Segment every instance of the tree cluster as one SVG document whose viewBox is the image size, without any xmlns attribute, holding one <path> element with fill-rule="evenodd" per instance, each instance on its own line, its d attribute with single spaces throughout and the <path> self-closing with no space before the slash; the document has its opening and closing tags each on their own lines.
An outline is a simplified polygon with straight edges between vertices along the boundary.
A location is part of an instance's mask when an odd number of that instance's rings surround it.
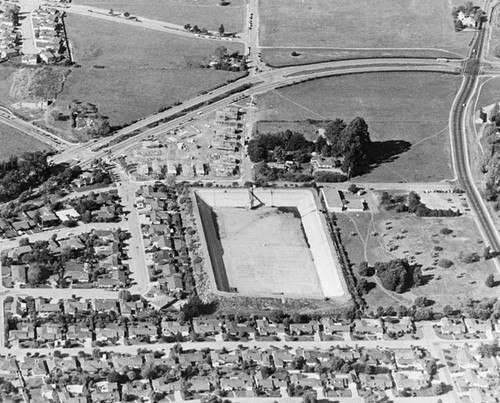
<svg viewBox="0 0 500 403">
<path fill-rule="evenodd" d="M 4 162 L 0 162 L 0 202 L 6 202 L 19 196 L 23 192 L 38 186 L 50 178 L 54 170 L 47 161 L 47 155 L 42 152 L 28 152 L 19 157 L 13 156 L 8 160 Z"/>
<path fill-rule="evenodd" d="M 377 275 L 385 288 L 391 291 L 394 291 L 398 293 L 402 293 L 414 286 L 420 285 L 422 280 L 422 273 L 420 268 L 416 267 L 411 267 L 406 259 L 394 259 L 388 262 L 379 262 L 375 263 L 374 268 Z"/>
<path fill-rule="evenodd" d="M 497 298 L 484 298 L 481 300 L 474 300 L 470 299 L 466 301 L 463 311 L 468 316 L 475 319 L 487 320 L 490 319 L 500 319 L 500 300 Z"/>
<path fill-rule="evenodd" d="M 336 119 L 325 127 L 325 135 L 331 148 L 328 153 L 333 156 L 343 157 L 341 169 L 350 177 L 356 174 L 359 168 L 369 163 L 369 150 L 371 142 L 367 124 L 362 117 L 357 117 L 347 124 L 341 119 Z"/>
<path fill-rule="evenodd" d="M 248 154 L 253 162 L 277 162 L 292 161 L 296 163 L 306 163 L 310 161 L 312 151 L 316 152 L 324 157 L 336 157 L 341 158 L 340 167 L 348 176 L 356 174 L 358 168 L 368 164 L 368 153 L 371 142 L 367 125 L 363 118 L 357 117 L 347 125 L 342 119 L 337 119 L 329 123 L 325 129 L 325 137 L 321 136 L 314 142 L 306 140 L 303 134 L 289 130 L 270 134 L 260 134 L 250 141 L 248 147 Z"/>
<path fill-rule="evenodd" d="M 420 196 L 415 192 L 411 191 L 409 194 L 407 199 L 402 195 L 397 195 L 395 196 L 390 194 L 385 190 L 381 195 L 381 203 L 385 208 L 387 210 L 395 209 L 396 212 L 406 212 L 413 213 L 420 217 L 454 217 L 459 216 L 462 214 L 458 209 L 456 212 L 450 209 L 446 210 L 442 209 L 431 209 L 421 202 Z"/>
</svg>

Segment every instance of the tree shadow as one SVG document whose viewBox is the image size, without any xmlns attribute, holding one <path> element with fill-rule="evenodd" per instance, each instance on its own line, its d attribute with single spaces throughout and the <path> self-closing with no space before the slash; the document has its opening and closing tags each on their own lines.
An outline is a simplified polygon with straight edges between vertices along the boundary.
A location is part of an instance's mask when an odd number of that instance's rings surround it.
<svg viewBox="0 0 500 403">
<path fill-rule="evenodd" d="M 360 174 L 365 174 L 372 171 L 383 163 L 392 162 L 399 158 L 399 155 L 408 151 L 411 147 L 411 143 L 403 140 L 390 140 L 386 141 L 375 141 L 371 143 L 367 156 L 368 162 L 367 166 L 359 168 Z"/>
</svg>

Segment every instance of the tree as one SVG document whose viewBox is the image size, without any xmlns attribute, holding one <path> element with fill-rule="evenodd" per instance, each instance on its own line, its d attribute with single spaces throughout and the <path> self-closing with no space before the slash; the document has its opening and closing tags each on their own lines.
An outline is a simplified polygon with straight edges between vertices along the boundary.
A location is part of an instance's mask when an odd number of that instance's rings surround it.
<svg viewBox="0 0 500 403">
<path fill-rule="evenodd" d="M 228 52 L 227 48 L 223 46 L 219 46 L 214 50 L 214 54 L 217 59 L 219 63 L 222 63 Z"/>
<path fill-rule="evenodd" d="M 457 19 L 455 22 L 455 31 L 458 32 L 464 29 L 464 25 L 460 19 Z"/>
<path fill-rule="evenodd" d="M 425 307 L 427 304 L 427 298 L 424 296 L 420 296 L 422 297 L 417 297 L 414 302 L 415 306 L 420 307 Z"/>
<path fill-rule="evenodd" d="M 487 287 L 492 288 L 493 288 L 495 283 L 494 279 L 494 275 L 492 274 L 490 274 L 486 279 L 485 284 Z"/>
<path fill-rule="evenodd" d="M 443 308 L 443 314 L 446 316 L 450 316 L 454 312 L 453 308 L 449 305 L 445 305 Z"/>
<path fill-rule="evenodd" d="M 386 289 L 400 293 L 405 291 L 412 286 L 413 280 L 408 262 L 406 259 L 394 259 L 386 263 L 378 262 L 374 265 L 376 274 L 380 279 L 382 284 Z"/>
<path fill-rule="evenodd" d="M 225 31 L 224 25 L 222 24 L 221 24 L 218 30 L 220 35 L 223 36 Z"/>
<path fill-rule="evenodd" d="M 418 308 L 415 313 L 414 316 L 415 321 L 420 321 L 427 320 L 431 319 L 432 315 L 432 311 L 429 309 L 422 308 Z"/>
<path fill-rule="evenodd" d="M 492 258 L 491 248 L 492 247 L 488 246 L 484 248 L 483 255 L 484 260 L 490 260 L 488 259 Z"/>
<path fill-rule="evenodd" d="M 119 295 L 118 293 L 118 298 L 121 300 L 127 301 L 131 301 L 132 297 L 130 291 L 126 290 L 120 290 Z"/>
<path fill-rule="evenodd" d="M 19 239 L 19 245 L 20 247 L 24 246 L 28 246 L 30 243 L 28 238 L 27 237 L 23 237 Z"/>
<path fill-rule="evenodd" d="M 125 18 L 129 18 L 130 17 L 130 13 L 128 12 L 124 12 L 124 14 L 123 14 Z"/>
<path fill-rule="evenodd" d="M 352 194 L 356 193 L 358 189 L 357 190 L 357 186 L 353 183 L 351 183 L 348 188 L 348 191 Z"/>
<path fill-rule="evenodd" d="M 434 359 L 430 359 L 432 360 L 427 361 L 426 365 L 426 369 L 427 373 L 431 376 L 434 376 L 437 372 L 437 364 L 435 360 Z"/>
<path fill-rule="evenodd" d="M 360 263 L 358 269 L 359 275 L 366 277 L 368 277 L 372 276 L 375 272 L 374 268 L 369 266 L 368 263 L 369 262 L 364 261 Z"/>
<path fill-rule="evenodd" d="M 369 290 L 369 285 L 368 281 L 364 278 L 361 278 L 358 282 L 357 286 L 356 287 L 357 290 L 360 295 L 365 295 Z"/>
<path fill-rule="evenodd" d="M 446 392 L 445 391 L 444 384 L 442 383 L 438 383 L 433 386 L 433 391 L 436 396 L 441 395 Z"/>
<path fill-rule="evenodd" d="M 316 391 L 310 390 L 309 390 L 305 392 L 302 397 L 302 403 L 317 403 L 317 395 Z"/>
<path fill-rule="evenodd" d="M 486 357 L 490 358 L 497 355 L 499 353 L 500 349 L 497 344 L 493 343 L 489 344 L 481 344 L 478 348 L 478 352 L 482 357 Z"/>
<path fill-rule="evenodd" d="M 37 263 L 32 263 L 28 269 L 27 274 L 27 279 L 29 284 L 33 286 L 39 284 L 44 283 L 47 277 L 47 273 L 45 267 Z"/>
</svg>

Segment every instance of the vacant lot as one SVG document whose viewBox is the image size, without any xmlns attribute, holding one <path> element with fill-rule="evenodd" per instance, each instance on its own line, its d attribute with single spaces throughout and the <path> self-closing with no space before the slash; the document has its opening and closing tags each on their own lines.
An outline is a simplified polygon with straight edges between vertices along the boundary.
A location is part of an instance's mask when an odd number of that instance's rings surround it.
<svg viewBox="0 0 500 403">
<path fill-rule="evenodd" d="M 480 92 L 477 101 L 477 109 L 487 106 L 500 101 L 500 77 L 496 77 L 492 78 L 490 77 L 486 77 L 482 79 L 482 85 L 480 88 Z"/>
<path fill-rule="evenodd" d="M 390 49 L 386 50 L 376 49 L 359 49 L 359 50 L 335 48 L 312 48 L 286 47 L 276 48 L 262 48 L 262 56 L 265 62 L 271 66 L 276 67 L 281 67 L 323 62 L 334 60 L 347 60 L 359 58 L 407 57 L 446 58 L 460 58 L 459 54 L 450 53 L 449 51 L 436 49 Z M 295 52 L 293 56 L 291 52 Z"/>
<path fill-rule="evenodd" d="M 0 160 L 4 160 L 13 155 L 19 155 L 25 152 L 32 152 L 37 151 L 48 150 L 51 148 L 44 143 L 38 140 L 24 134 L 14 129 L 7 125 L 0 123 Z"/>
<path fill-rule="evenodd" d="M 436 48 L 450 51 L 450 56 L 464 53 L 473 33 L 455 33 L 451 13 L 452 6 L 463 2 L 455 0 L 423 0 L 419 1 L 403 0 L 380 0 L 370 1 L 366 0 L 346 2 L 341 0 L 310 0 L 306 1 L 286 0 L 261 0 L 261 45 L 272 47 L 294 46 L 298 47 L 371 48 Z"/>
<path fill-rule="evenodd" d="M 259 109 L 258 120 L 298 121 L 308 119 L 321 120 L 341 118 L 348 122 L 357 116 L 363 117 L 368 124 L 378 162 L 370 171 L 355 180 L 370 182 L 434 181 L 453 177 L 450 152 L 448 124 L 448 117 L 452 102 L 461 82 L 460 77 L 433 73 L 371 73 L 321 79 L 280 89 L 261 96 L 256 100 Z M 283 122 L 283 130 L 287 128 L 287 124 Z"/>
<path fill-rule="evenodd" d="M 0 67 L 0 105 L 10 108 L 11 104 L 15 101 L 10 95 L 11 85 L 12 87 L 13 78 L 14 74 L 18 69 L 10 67 L 4 65 Z"/>
<path fill-rule="evenodd" d="M 224 252 L 224 259 L 230 284 L 238 289 L 240 293 L 253 295 L 258 294 L 321 297 L 323 294 L 311 255 L 301 228 L 300 218 L 295 218 L 292 213 L 279 213 L 276 208 L 261 208 L 244 212 L 241 208 L 215 208 Z"/>
<path fill-rule="evenodd" d="M 481 239 L 474 220 L 470 214 L 457 218 L 419 218 L 413 215 L 382 210 L 371 218 L 368 213 L 358 214 L 337 214 L 343 241 L 351 261 L 356 265 L 365 260 L 372 265 L 376 262 L 388 261 L 397 258 L 407 258 L 409 262 L 423 267 L 424 285 L 402 294 L 386 293 L 377 286 L 366 295 L 368 303 L 374 308 L 378 306 L 396 306 L 400 303 L 411 303 L 419 296 L 425 296 L 436 303 L 432 306 L 437 310 L 448 304 L 458 308 L 469 298 L 478 298 L 497 295 L 499 290 L 487 288 L 484 283 L 487 276 L 496 271 L 492 260 L 484 261 L 482 257 L 485 246 Z M 464 263 L 461 259 L 460 253 L 476 253 L 482 258 L 477 263 Z M 442 268 L 436 263 L 441 259 L 446 259 L 454 263 L 450 268 Z M 445 204 L 448 196 L 443 194 Z M 372 278 L 367 279 L 372 282 Z"/>
<path fill-rule="evenodd" d="M 153 113 L 176 102 L 191 98 L 201 92 L 222 84 L 226 81 L 237 77 L 241 74 L 187 66 L 190 64 L 198 64 L 209 60 L 217 45 L 198 40 L 160 33 L 70 14 L 66 21 L 69 38 L 75 60 L 81 67 L 75 68 L 66 80 L 63 92 L 59 95 L 59 99 L 69 101 L 76 99 L 83 102 L 90 102 L 98 105 L 100 111 L 109 118 L 112 125 L 123 124 Z M 233 44 L 229 51 L 239 50 Z"/>
<path fill-rule="evenodd" d="M 75 0 L 74 4 L 81 4 L 108 9 L 112 9 L 116 12 L 128 12 L 133 15 L 140 16 L 177 24 L 183 26 L 187 23 L 211 30 L 217 30 L 220 24 L 224 24 L 226 32 L 239 32 L 242 30 L 244 15 L 244 0 L 231 0 L 227 6 L 219 6 L 219 0 L 187 0 L 183 1 L 175 0 L 138 0 L 133 2 L 122 0 Z"/>
</svg>

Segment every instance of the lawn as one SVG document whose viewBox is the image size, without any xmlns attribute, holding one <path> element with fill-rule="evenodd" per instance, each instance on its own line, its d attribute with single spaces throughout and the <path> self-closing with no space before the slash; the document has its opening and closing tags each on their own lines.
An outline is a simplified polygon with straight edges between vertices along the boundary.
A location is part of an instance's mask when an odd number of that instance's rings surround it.
<svg viewBox="0 0 500 403">
<path fill-rule="evenodd" d="M 158 20 L 176 24 L 183 26 L 187 23 L 211 30 L 217 30 L 222 23 L 226 32 L 239 32 L 242 30 L 244 17 L 244 0 L 231 0 L 227 6 L 219 6 L 219 0 L 205 0 L 201 1 L 195 0 L 140 0 L 136 1 L 112 0 L 75 0 L 74 3 L 98 7 L 105 9 L 112 9 L 116 12 L 128 12 L 134 15 Z"/>
<path fill-rule="evenodd" d="M 75 61 L 82 67 L 73 69 L 65 83 L 64 89 L 58 97 L 58 101 L 70 101 L 75 99 L 96 104 L 101 112 L 110 118 L 111 125 L 124 124 L 153 113 L 178 101 L 189 99 L 202 92 L 220 85 L 231 79 L 238 78 L 242 74 L 188 66 L 188 62 L 207 61 L 214 52 L 217 45 L 194 39 L 156 32 L 81 16 L 70 14 L 66 21 L 69 38 Z M 238 45 L 226 44 L 229 51 L 242 50 Z"/>
<path fill-rule="evenodd" d="M 364 117 L 368 125 L 374 149 L 373 154 L 380 160 L 369 172 L 357 178 L 356 181 L 371 182 L 432 181 L 453 178 L 449 141 L 448 118 L 453 99 L 460 86 L 461 77 L 434 73 L 375 73 L 326 78 L 284 88 L 259 96 L 256 101 L 259 109 L 256 119 L 268 121 L 293 121 L 309 119 L 320 120 L 339 118 L 349 121 L 358 116 Z M 283 122 L 282 129 L 288 129 L 287 124 Z"/>
<path fill-rule="evenodd" d="M 485 246 L 481 239 L 473 217 L 469 214 L 456 218 L 419 218 L 411 214 L 382 211 L 373 215 L 373 221 L 369 213 L 355 214 L 337 214 L 337 222 L 341 230 L 342 241 L 352 263 L 356 265 L 367 259 L 371 266 L 376 262 L 388 261 L 397 258 L 406 258 L 411 262 L 421 266 L 424 274 L 424 285 L 412 289 L 400 295 L 391 293 L 392 297 L 386 294 L 377 286 L 367 294 L 366 299 L 370 307 L 374 309 L 378 306 L 397 306 L 399 299 L 408 303 L 420 296 L 425 296 L 434 302 L 433 309 L 438 310 L 448 303 L 457 308 L 468 298 L 479 298 L 496 295 L 499 291 L 485 287 L 486 276 L 497 271 L 491 260 L 468 264 L 460 262 L 459 255 L 462 251 L 466 253 L 474 252 L 482 256 Z M 448 269 L 440 267 L 433 262 L 442 258 L 447 259 L 455 263 Z M 446 228 L 450 229 L 451 233 L 445 235 L 440 231 Z M 366 258 L 364 251 L 366 242 Z"/>
<path fill-rule="evenodd" d="M 0 160 L 5 160 L 14 155 L 20 155 L 25 152 L 30 152 L 46 150 L 52 149 L 44 143 L 32 137 L 28 136 L 5 124 L 0 123 L 0 144 L 3 144 L 0 148 Z"/>
<path fill-rule="evenodd" d="M 353 48 L 436 48 L 451 52 L 450 57 L 464 54 L 473 34 L 469 32 L 455 33 L 451 13 L 452 6 L 463 3 L 461 0 L 423 0 L 419 1 L 405 0 L 380 0 L 370 1 L 366 0 L 345 2 L 341 0 L 309 0 L 305 1 L 289 0 L 262 0 L 260 4 L 260 14 L 261 22 L 260 45 L 272 47 L 328 47 L 344 49 Z"/>
</svg>

